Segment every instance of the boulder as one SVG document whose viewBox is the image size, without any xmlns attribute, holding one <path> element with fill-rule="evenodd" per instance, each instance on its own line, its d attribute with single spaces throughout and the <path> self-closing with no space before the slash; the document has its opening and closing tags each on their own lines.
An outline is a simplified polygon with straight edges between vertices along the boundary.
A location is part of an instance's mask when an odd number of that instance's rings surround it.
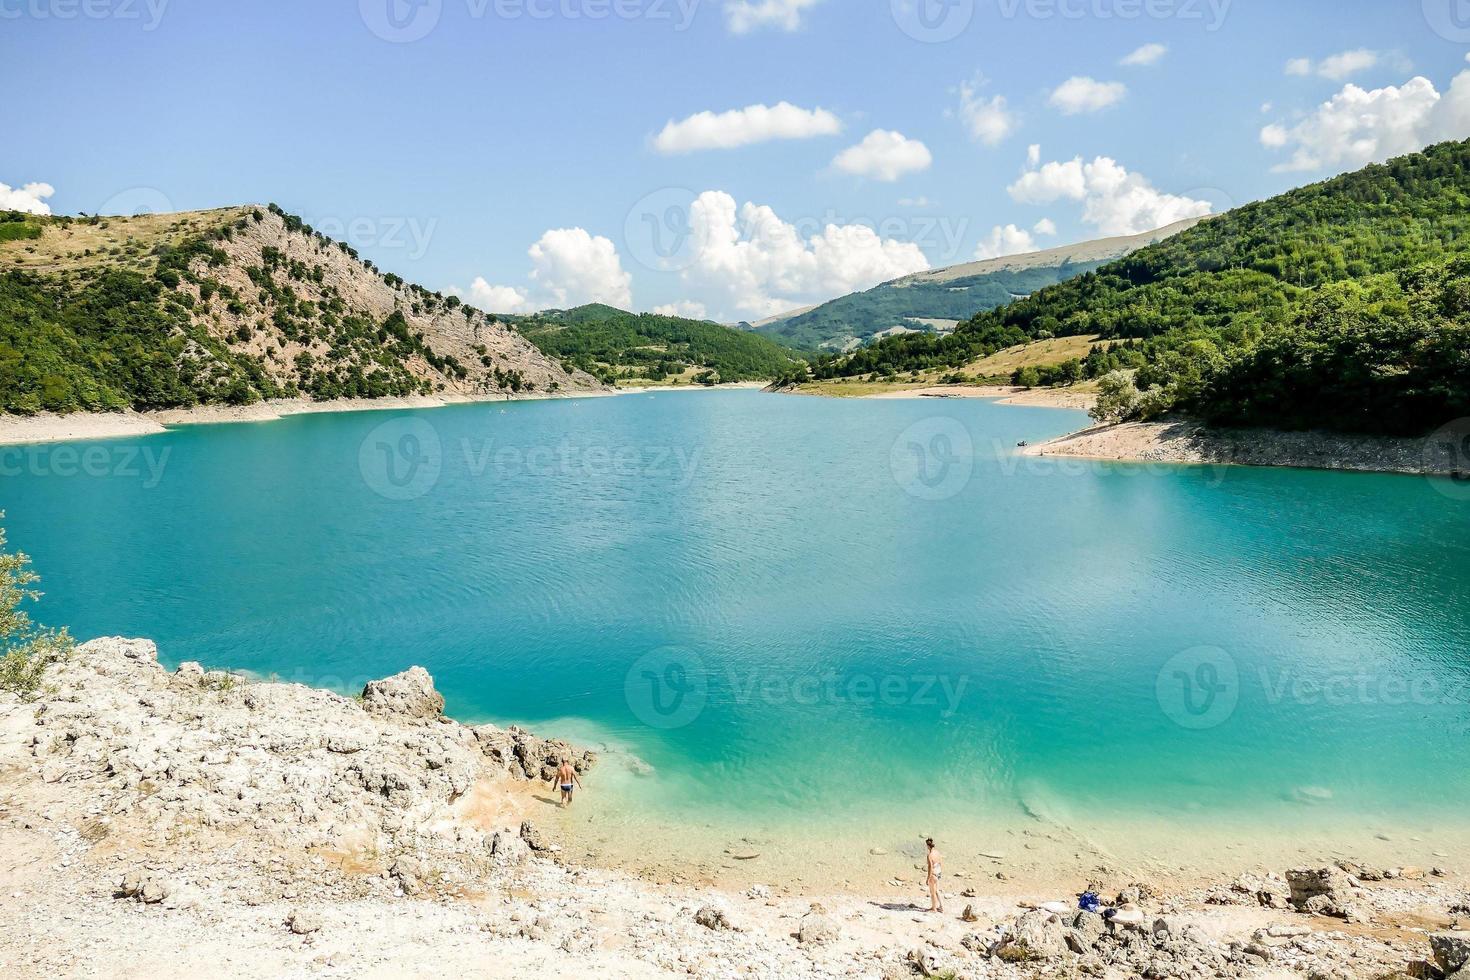
<svg viewBox="0 0 1470 980">
<path fill-rule="evenodd" d="M 1031 911 L 1025 913 L 1010 925 L 995 955 L 1008 962 L 1025 962 L 1055 958 L 1064 955 L 1069 948 L 1067 939 L 1068 931 L 1056 915 L 1044 911 Z"/>
<path fill-rule="evenodd" d="M 697 910 L 694 917 L 696 923 L 713 931 L 732 930 L 732 926 L 725 911 L 715 905 L 706 905 Z"/>
<path fill-rule="evenodd" d="M 1433 934 L 1430 938 L 1431 947 L 1436 964 L 1447 974 L 1453 974 L 1466 968 L 1470 963 L 1470 931 L 1456 931 Z"/>
<path fill-rule="evenodd" d="M 319 916 L 314 912 L 307 910 L 295 910 L 288 916 L 287 925 L 292 933 L 304 936 L 320 931 L 322 924 Z"/>
<path fill-rule="evenodd" d="M 1301 910 L 1307 910 L 1308 902 L 1321 896 L 1337 904 L 1350 898 L 1351 883 L 1347 874 L 1339 868 L 1332 867 L 1319 868 L 1304 868 L 1291 870 L 1286 873 L 1292 905 Z"/>
<path fill-rule="evenodd" d="M 362 706 L 370 713 L 412 720 L 438 720 L 442 715 L 445 700 L 435 689 L 432 677 L 424 668 L 415 666 L 400 674 L 367 683 L 362 693 Z"/>
<path fill-rule="evenodd" d="M 803 915 L 799 923 L 797 937 L 801 945 L 824 944 L 836 941 L 840 937 L 841 929 L 837 922 L 829 916 L 821 905 L 813 903 L 807 913 Z"/>
<path fill-rule="evenodd" d="M 561 849 L 545 838 L 530 820 L 524 820 L 520 828 L 520 837 L 533 852 L 542 853 L 553 853 Z"/>
<path fill-rule="evenodd" d="M 1071 925 L 1074 932 L 1078 934 L 1087 945 L 1092 945 L 1106 933 L 1106 921 L 1101 914 L 1083 910 L 1079 910 L 1073 919 Z"/>
</svg>

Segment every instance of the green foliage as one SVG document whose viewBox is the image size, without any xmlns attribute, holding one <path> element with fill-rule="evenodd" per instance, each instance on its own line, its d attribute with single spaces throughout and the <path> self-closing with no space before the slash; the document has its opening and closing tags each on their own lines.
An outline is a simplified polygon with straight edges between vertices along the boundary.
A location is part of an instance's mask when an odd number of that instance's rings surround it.
<svg viewBox="0 0 1470 980">
<path fill-rule="evenodd" d="M 0 526 L 0 689 L 27 701 L 32 700 L 40 693 L 45 670 L 70 654 L 75 644 L 65 630 L 50 630 L 35 626 L 22 604 L 39 600 L 42 594 L 31 587 L 40 580 L 30 568 L 30 558 L 21 552 L 9 553 L 5 551 L 7 541 L 4 529 Z"/>
<path fill-rule="evenodd" d="M 1173 409 L 1190 412 L 1216 423 L 1417 435 L 1470 412 L 1470 305 L 1470 264 L 1470 143 L 1447 143 L 1230 212 L 1089 273 L 997 310 L 979 314 L 947 338 L 899 337 L 817 367 L 831 377 L 961 364 L 992 352 L 997 336 L 1094 335 L 1133 340 L 1121 349 L 1095 351 L 1083 364 L 1084 377 L 1099 378 L 1118 370 L 1137 370 L 1138 403 L 1129 409 L 1133 416 Z"/>
<path fill-rule="evenodd" d="M 798 355 L 763 336 L 709 322 L 648 314 L 632 314 L 605 305 L 595 304 L 578 308 L 511 320 L 519 331 L 548 356 L 588 371 L 608 382 L 629 377 L 660 381 L 679 374 L 688 366 L 704 369 L 725 381 L 765 380 L 791 369 Z"/>
<path fill-rule="evenodd" d="M 993 272 L 941 282 L 914 282 L 901 285 L 885 284 L 833 300 L 805 313 L 757 328 L 757 332 L 800 350 L 816 351 L 853 337 L 865 343 L 876 334 L 900 324 L 925 331 L 918 318 L 965 321 L 979 310 L 988 310 L 1011 302 L 1016 296 L 1025 295 L 1097 268 L 1101 263 L 1061 263 L 1056 266 Z"/>
<path fill-rule="evenodd" d="M 37 222 L 27 219 L 27 214 L 16 211 L 5 211 L 0 213 L 0 242 L 38 239 L 41 235 L 41 225 Z"/>
</svg>

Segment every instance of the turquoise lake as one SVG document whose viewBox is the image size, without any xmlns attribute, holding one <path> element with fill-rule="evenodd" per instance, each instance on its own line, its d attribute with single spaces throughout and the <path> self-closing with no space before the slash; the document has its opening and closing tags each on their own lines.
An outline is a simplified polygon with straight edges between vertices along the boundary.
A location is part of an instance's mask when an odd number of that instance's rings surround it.
<svg viewBox="0 0 1470 980">
<path fill-rule="evenodd" d="M 1427 867 L 1430 848 L 1463 849 L 1470 824 L 1470 507 L 1462 486 L 1402 476 L 1215 467 L 1162 467 L 1029 459 L 1014 449 L 1085 425 L 1082 413 L 962 400 L 836 400 L 724 391 L 293 417 L 273 423 L 184 427 L 146 439 L 0 450 L 0 502 L 13 545 L 32 555 L 46 594 L 38 616 L 79 636 L 150 636 L 170 666 L 188 660 L 347 691 L 416 663 L 428 667 L 457 719 L 516 724 L 605 744 L 612 752 L 571 814 L 547 813 L 594 852 L 634 864 L 645 850 L 686 854 L 719 876 L 730 842 L 745 836 L 771 860 L 819 864 L 833 880 L 853 877 L 851 854 L 905 849 L 921 832 L 940 833 L 973 863 L 1000 838 L 1085 865 L 1170 857 L 1198 866 L 1247 864 L 1269 846 L 1380 849 Z"/>
</svg>

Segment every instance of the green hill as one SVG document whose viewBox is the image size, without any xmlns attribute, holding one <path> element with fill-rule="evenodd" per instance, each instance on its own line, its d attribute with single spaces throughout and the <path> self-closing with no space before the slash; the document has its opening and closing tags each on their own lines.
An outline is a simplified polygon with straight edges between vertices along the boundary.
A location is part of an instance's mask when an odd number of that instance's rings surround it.
<svg viewBox="0 0 1470 980">
<path fill-rule="evenodd" d="M 762 322 L 751 329 L 799 350 L 848 351 L 888 332 L 946 332 L 979 312 L 1002 306 L 1041 289 L 1094 270 L 1100 266 L 1196 224 L 1196 218 L 1140 235 L 1105 239 L 912 274 L 862 292 L 844 296 L 795 315 Z"/>
<path fill-rule="evenodd" d="M 442 392 L 465 395 L 600 389 L 587 374 L 570 374 L 503 324 L 461 302 L 380 272 L 345 245 L 333 241 L 278 208 L 244 206 L 207 211 L 128 217 L 45 217 L 0 212 L 0 412 L 20 413 L 172 408 L 211 403 L 248 404 L 268 397 L 365 398 Z"/>
<path fill-rule="evenodd" d="M 843 358 L 821 359 L 813 371 L 822 378 L 962 365 L 1007 346 L 1049 336 L 1093 335 L 1133 341 L 1039 375 L 1040 382 L 1107 378 L 1100 416 L 1111 419 L 1144 418 L 1172 411 L 1192 413 L 1215 423 L 1419 435 L 1470 413 L 1470 143 L 1448 143 L 1235 210 L 1090 273 L 1000 309 L 978 315 L 947 337 L 895 337 Z"/>
<path fill-rule="evenodd" d="M 769 380 L 793 368 L 797 354 L 765 337 L 710 322 L 650 314 L 633 314 L 599 303 L 564 311 L 551 311 L 527 317 L 511 318 L 516 328 L 545 354 L 612 384 L 619 380 L 660 382 L 674 380 L 726 381 Z"/>
</svg>

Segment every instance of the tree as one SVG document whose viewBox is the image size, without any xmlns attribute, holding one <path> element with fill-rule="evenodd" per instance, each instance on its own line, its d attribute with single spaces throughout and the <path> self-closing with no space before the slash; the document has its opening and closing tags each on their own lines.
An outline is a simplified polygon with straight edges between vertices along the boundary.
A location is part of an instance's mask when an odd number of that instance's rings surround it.
<svg viewBox="0 0 1470 980">
<path fill-rule="evenodd" d="M 1013 376 L 1013 383 L 1017 386 L 1029 389 L 1037 387 L 1041 384 L 1041 375 L 1039 369 L 1033 366 L 1029 366 L 1017 370 Z"/>
<path fill-rule="evenodd" d="M 41 593 L 31 588 L 40 578 L 29 568 L 30 558 L 22 552 L 5 553 L 6 535 L 0 526 L 0 690 L 16 695 L 25 701 L 33 700 L 40 691 L 42 677 L 46 668 L 68 656 L 74 645 L 66 630 L 50 630 L 35 626 L 21 604 L 39 600 Z"/>
</svg>

